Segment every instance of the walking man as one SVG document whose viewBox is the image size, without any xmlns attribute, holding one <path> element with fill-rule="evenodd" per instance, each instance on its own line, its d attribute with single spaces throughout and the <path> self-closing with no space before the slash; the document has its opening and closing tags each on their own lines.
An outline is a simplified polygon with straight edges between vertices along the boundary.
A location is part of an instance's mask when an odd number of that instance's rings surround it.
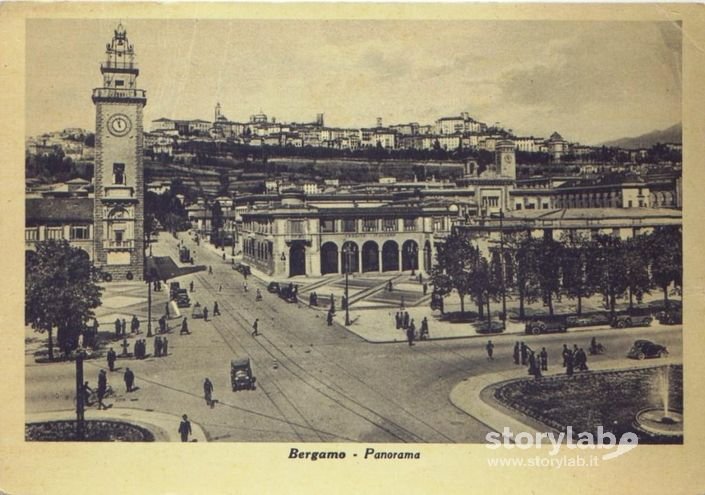
<svg viewBox="0 0 705 495">
<path fill-rule="evenodd" d="M 116 318 L 115 323 L 115 333 L 116 337 L 120 337 L 121 333 L 121 329 L 122 327 L 121 322 L 119 318 Z"/>
<path fill-rule="evenodd" d="M 517 365 L 521 364 L 520 363 L 520 346 L 519 342 L 516 342 L 514 348 L 513 355 L 514 363 Z"/>
<path fill-rule="evenodd" d="M 155 357 L 161 357 L 161 352 L 162 344 L 161 337 L 159 336 L 155 336 L 154 339 L 154 347 Z"/>
<path fill-rule="evenodd" d="M 540 359 L 541 369 L 542 371 L 546 371 L 548 370 L 547 366 L 548 358 L 547 352 L 545 347 L 542 347 L 542 349 L 540 353 Z"/>
<path fill-rule="evenodd" d="M 488 340 L 488 342 L 486 345 L 487 359 L 490 360 L 494 360 L 493 355 L 494 345 L 491 340 Z"/>
<path fill-rule="evenodd" d="M 403 328 L 405 328 L 405 329 L 409 327 L 410 319 L 409 313 L 405 311 L 403 315 Z"/>
<path fill-rule="evenodd" d="M 126 368 L 124 375 L 124 381 L 126 385 L 126 389 L 128 393 L 132 392 L 133 390 L 134 381 L 135 377 L 133 372 L 128 368 Z"/>
<path fill-rule="evenodd" d="M 220 316 L 219 305 L 218 307 L 218 302 L 216 301 L 213 306 L 213 316 Z"/>
<path fill-rule="evenodd" d="M 567 365 L 568 355 L 570 354 L 570 350 L 568 348 L 566 344 L 565 345 L 564 343 L 562 352 L 563 362 L 562 366 L 565 368 Z"/>
<path fill-rule="evenodd" d="M 214 389 L 212 382 L 206 377 L 203 385 L 204 393 L 206 404 L 212 408 L 214 404 L 213 403 L 212 397 L 213 387 Z"/>
<path fill-rule="evenodd" d="M 209 264 L 209 275 L 213 275 L 212 265 L 211 267 Z"/>
<path fill-rule="evenodd" d="M 258 319 L 255 319 L 252 326 L 253 330 L 253 331 L 251 334 L 252 337 L 255 337 L 259 335 L 258 328 Z"/>
<path fill-rule="evenodd" d="M 107 378 L 105 370 L 101 369 L 98 376 L 98 386 L 97 391 L 98 405 L 98 409 L 108 409 L 108 407 L 103 403 L 103 399 L 107 392 Z"/>
<path fill-rule="evenodd" d="M 423 285 L 423 294 L 424 296 L 427 295 L 428 288 L 428 284 L 424 282 Z"/>
<path fill-rule="evenodd" d="M 123 336 L 126 335 L 127 324 L 125 318 L 123 318 L 121 322 L 121 331 Z"/>
<path fill-rule="evenodd" d="M 208 321 L 208 308 L 206 307 L 204 307 L 203 312 L 204 321 Z"/>
<path fill-rule="evenodd" d="M 186 414 L 184 414 L 178 430 L 180 434 L 182 442 L 188 442 L 188 438 L 192 431 L 190 422 Z"/>
<path fill-rule="evenodd" d="M 414 345 L 413 340 L 414 342 L 414 330 L 410 327 L 408 329 L 407 327 L 406 333 L 409 347 Z"/>
<path fill-rule="evenodd" d="M 401 312 L 398 311 L 395 316 L 396 325 L 396 329 L 400 329 L 402 326 L 402 317 Z"/>
<path fill-rule="evenodd" d="M 568 376 L 572 376 L 574 372 L 574 358 L 573 354 L 570 350 L 566 348 L 565 360 L 566 366 L 566 373 Z"/>
<path fill-rule="evenodd" d="M 131 333 L 139 333 L 140 322 L 136 316 L 137 315 L 133 315 L 131 322 Z"/>
<path fill-rule="evenodd" d="M 110 371 L 113 372 L 114 370 L 114 365 L 117 357 L 115 352 L 111 346 L 107 354 L 107 361 Z"/>
<path fill-rule="evenodd" d="M 190 292 L 194 292 L 194 283 L 192 280 L 189 285 Z"/>
<path fill-rule="evenodd" d="M 182 323 L 180 333 L 180 335 L 186 334 L 190 334 L 190 333 L 187 322 L 187 317 L 184 317 Z"/>
<path fill-rule="evenodd" d="M 243 289 L 244 292 L 248 292 L 248 287 L 246 279 L 244 280 L 242 285 Z"/>
<path fill-rule="evenodd" d="M 327 324 L 328 326 L 332 326 L 333 322 L 333 314 L 331 310 L 329 310 L 327 314 Z"/>
</svg>

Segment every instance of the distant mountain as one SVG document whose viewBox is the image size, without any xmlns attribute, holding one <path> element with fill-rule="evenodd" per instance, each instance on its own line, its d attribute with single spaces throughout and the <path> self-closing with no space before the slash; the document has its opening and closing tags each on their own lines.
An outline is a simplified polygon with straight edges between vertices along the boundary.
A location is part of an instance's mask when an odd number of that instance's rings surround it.
<svg viewBox="0 0 705 495">
<path fill-rule="evenodd" d="M 678 123 L 666 129 L 653 131 L 636 137 L 623 138 L 602 143 L 604 146 L 613 147 L 618 147 L 626 149 L 632 149 L 649 148 L 658 143 L 680 143 L 682 140 L 682 124 Z"/>
</svg>

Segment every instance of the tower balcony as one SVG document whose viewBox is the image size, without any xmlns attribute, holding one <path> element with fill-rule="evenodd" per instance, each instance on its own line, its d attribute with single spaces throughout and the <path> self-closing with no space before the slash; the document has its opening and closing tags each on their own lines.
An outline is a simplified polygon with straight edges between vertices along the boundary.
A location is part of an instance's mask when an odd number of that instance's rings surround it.
<svg viewBox="0 0 705 495">
<path fill-rule="evenodd" d="M 127 62 L 109 61 L 101 64 L 101 73 L 103 74 L 107 72 L 118 73 L 130 73 L 135 75 L 139 75 L 139 70 L 137 64 L 133 62 Z"/>
<path fill-rule="evenodd" d="M 92 99 L 94 103 L 103 102 L 125 102 L 146 104 L 146 91 L 141 89 L 126 89 L 104 88 L 95 88 L 93 91 Z"/>
<path fill-rule="evenodd" d="M 108 250 L 131 250 L 135 248 L 135 241 L 131 239 L 129 240 L 122 240 L 104 239 L 103 242 L 103 249 Z"/>
</svg>

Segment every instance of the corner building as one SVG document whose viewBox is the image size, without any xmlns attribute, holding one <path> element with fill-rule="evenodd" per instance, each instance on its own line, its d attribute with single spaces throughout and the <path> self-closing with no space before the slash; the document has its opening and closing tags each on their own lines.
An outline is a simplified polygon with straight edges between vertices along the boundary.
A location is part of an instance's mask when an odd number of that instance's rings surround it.
<svg viewBox="0 0 705 495">
<path fill-rule="evenodd" d="M 120 24 L 114 32 L 113 40 L 106 46 L 106 60 L 101 66 L 103 86 L 93 90 L 92 98 L 96 107 L 95 156 L 94 230 L 95 236 L 94 263 L 108 274 L 108 280 L 141 280 L 143 276 L 144 250 L 144 189 L 143 150 L 143 109 L 146 104 L 146 91 L 137 88 L 138 71 L 133 47 L 129 42 L 124 27 Z"/>
</svg>

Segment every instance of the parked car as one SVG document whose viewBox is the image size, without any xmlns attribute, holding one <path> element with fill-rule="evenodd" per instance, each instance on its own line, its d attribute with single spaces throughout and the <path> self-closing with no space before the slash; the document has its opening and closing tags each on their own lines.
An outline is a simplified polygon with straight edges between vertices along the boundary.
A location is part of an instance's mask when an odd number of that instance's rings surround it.
<svg viewBox="0 0 705 495">
<path fill-rule="evenodd" d="M 269 283 L 267 287 L 267 291 L 270 293 L 278 294 L 280 291 L 280 286 L 278 282 L 273 281 Z"/>
<path fill-rule="evenodd" d="M 239 272 L 243 275 L 251 275 L 251 271 L 250 266 L 239 262 L 234 264 L 233 263 L 232 269 L 233 269 Z"/>
<path fill-rule="evenodd" d="M 284 299 L 286 302 L 293 303 L 297 302 L 297 288 L 291 284 L 287 285 L 289 286 L 284 286 L 280 287 L 278 294 L 280 298 Z"/>
<path fill-rule="evenodd" d="M 624 328 L 638 326 L 649 326 L 654 319 L 649 310 L 631 310 L 630 312 L 617 314 L 613 317 L 610 323 L 611 326 L 617 328 Z"/>
<path fill-rule="evenodd" d="M 256 390 L 256 379 L 252 372 L 251 362 L 249 358 L 231 359 L 231 385 L 233 391 L 243 390 Z"/>
<path fill-rule="evenodd" d="M 682 308 L 678 307 L 679 308 L 672 308 L 659 312 L 657 318 L 660 323 L 669 325 L 678 324 L 682 324 Z"/>
<path fill-rule="evenodd" d="M 565 316 L 560 315 L 548 316 L 549 315 L 541 316 L 536 315 L 530 320 L 526 322 L 525 333 L 535 335 L 546 333 L 566 332 L 568 327 Z"/>
<path fill-rule="evenodd" d="M 505 330 L 502 321 L 493 320 L 489 325 L 487 321 L 478 322 L 473 325 L 475 328 L 477 333 L 484 334 L 492 334 L 501 333 Z"/>
<path fill-rule="evenodd" d="M 597 312 L 593 313 L 585 313 L 587 314 L 569 316 L 565 319 L 568 327 L 580 327 L 604 325 L 609 325 L 611 321 L 609 313 L 605 312 Z"/>
<path fill-rule="evenodd" d="M 665 346 L 646 340 L 636 340 L 627 354 L 627 357 L 640 360 L 647 358 L 659 358 L 668 356 L 668 351 Z"/>
</svg>

